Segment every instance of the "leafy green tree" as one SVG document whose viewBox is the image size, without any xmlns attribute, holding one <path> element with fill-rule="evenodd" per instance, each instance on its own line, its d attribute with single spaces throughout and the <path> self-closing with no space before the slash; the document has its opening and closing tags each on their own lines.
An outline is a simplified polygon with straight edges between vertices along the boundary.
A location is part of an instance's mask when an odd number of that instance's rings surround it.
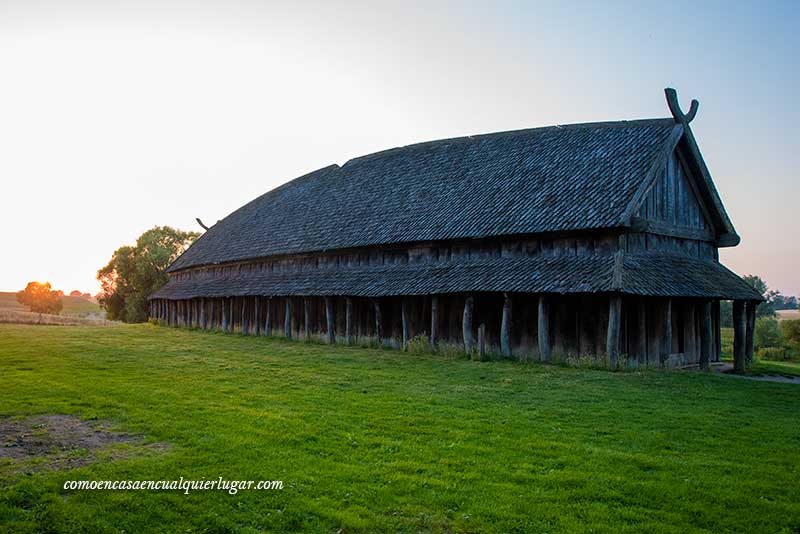
<svg viewBox="0 0 800 534">
<path fill-rule="evenodd" d="M 59 314 L 63 306 L 61 298 L 58 291 L 53 291 L 49 282 L 42 283 L 33 281 L 28 283 L 25 289 L 16 293 L 16 300 L 21 304 L 28 307 L 32 312 L 54 314 Z"/>
<path fill-rule="evenodd" d="M 787 342 L 791 343 L 800 350 L 800 319 L 796 319 L 794 320 L 784 320 L 780 322 L 780 326 L 783 337 Z"/>
<path fill-rule="evenodd" d="M 767 317 L 776 317 L 777 315 L 775 308 L 775 298 L 781 295 L 778 291 L 770 290 L 765 281 L 756 275 L 747 275 L 742 278 L 765 298 L 765 301 L 759 304 L 756 309 L 756 318 Z"/>
<path fill-rule="evenodd" d="M 102 290 L 98 298 L 100 305 L 104 308 L 109 319 L 127 322 L 144 322 L 147 318 L 147 297 L 164 285 L 167 281 L 166 268 L 193 243 L 200 234 L 196 232 L 186 232 L 166 226 L 162 227 L 157 226 L 145 232 L 138 238 L 135 246 L 123 246 L 116 250 L 108 264 L 98 271 L 97 277 L 101 284 Z"/>
<path fill-rule="evenodd" d="M 754 340 L 754 344 L 756 348 L 776 347 L 780 347 L 782 343 L 782 336 L 779 324 L 776 319 L 768 317 L 757 318 L 755 325 Z"/>
</svg>

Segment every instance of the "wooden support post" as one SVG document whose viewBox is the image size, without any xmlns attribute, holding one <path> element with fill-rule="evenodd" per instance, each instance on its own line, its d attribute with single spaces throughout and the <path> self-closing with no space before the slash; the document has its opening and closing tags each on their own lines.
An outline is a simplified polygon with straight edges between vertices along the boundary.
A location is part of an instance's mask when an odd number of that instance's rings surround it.
<svg viewBox="0 0 800 534">
<path fill-rule="evenodd" d="M 550 304 L 547 296 L 541 295 L 538 301 L 538 342 L 540 357 L 540 361 L 550 361 L 552 347 L 551 347 L 549 331 L 550 329 Z"/>
<path fill-rule="evenodd" d="M 501 352 L 504 357 L 509 358 L 512 356 L 511 345 L 511 324 L 512 302 L 510 296 L 506 293 L 504 296 L 504 302 L 502 311 L 500 339 L 501 343 Z"/>
<path fill-rule="evenodd" d="M 473 348 L 473 322 L 474 300 L 473 296 L 468 296 L 465 301 L 464 307 L 462 324 L 464 348 L 466 354 L 471 355 Z"/>
<path fill-rule="evenodd" d="M 304 297 L 303 301 L 304 307 L 304 336 L 306 340 L 309 340 L 311 336 L 311 297 Z"/>
<path fill-rule="evenodd" d="M 700 343 L 697 342 L 696 329 L 696 319 L 695 315 L 696 303 L 690 300 L 684 303 L 683 310 L 684 310 L 683 321 L 684 352 L 686 363 L 698 361 L 702 358 L 702 331 L 700 337 Z M 700 307 L 700 314 L 704 313 L 705 302 Z M 710 313 L 710 301 L 709 303 L 709 315 Z M 699 321 L 702 322 L 702 316 Z"/>
<path fill-rule="evenodd" d="M 271 312 L 271 301 L 272 297 L 268 297 L 267 300 L 265 313 L 263 333 L 264 336 L 272 336 Z"/>
<path fill-rule="evenodd" d="M 285 311 L 284 332 L 286 339 L 292 339 L 292 304 L 291 297 L 286 296 Z"/>
<path fill-rule="evenodd" d="M 206 299 L 202 297 L 199 302 L 200 310 L 200 327 L 205 330 L 207 327 L 207 320 Z"/>
<path fill-rule="evenodd" d="M 430 346 L 432 350 L 436 350 L 438 341 L 438 324 L 439 320 L 438 307 L 438 303 L 439 299 L 437 295 L 431 295 L 431 314 L 430 337 Z"/>
<path fill-rule="evenodd" d="M 744 373 L 745 369 L 746 353 L 746 329 L 745 302 L 740 300 L 733 301 L 733 314 L 734 336 L 733 348 L 734 356 L 734 371 L 737 373 Z"/>
<path fill-rule="evenodd" d="M 580 305 L 578 313 L 579 317 L 579 356 L 593 356 L 595 353 L 593 332 L 596 328 L 596 324 L 592 319 L 592 310 L 594 306 L 594 297 L 583 295 L 580 299 Z"/>
<path fill-rule="evenodd" d="M 666 365 L 668 359 L 672 352 L 672 299 L 667 299 L 663 302 L 662 309 L 662 324 L 660 350 L 660 364 L 662 367 Z"/>
<path fill-rule="evenodd" d="M 754 332 L 755 328 L 756 308 L 759 302 L 753 301 L 747 301 L 745 306 L 746 318 L 745 354 L 745 362 L 749 364 L 753 362 L 754 344 Z"/>
<path fill-rule="evenodd" d="M 621 295 L 611 295 L 609 299 L 609 313 L 607 329 L 606 346 L 606 350 L 608 357 L 609 367 L 613 369 L 617 367 L 620 348 L 620 335 L 621 325 L 622 303 Z"/>
<path fill-rule="evenodd" d="M 215 299 L 211 297 L 208 301 L 208 317 L 210 329 L 215 330 L 217 329 L 215 311 L 216 313 L 215 304 Z"/>
<path fill-rule="evenodd" d="M 234 314 L 235 302 L 235 297 L 230 297 L 228 300 L 228 332 L 233 333 L 235 328 L 235 324 L 234 320 L 235 318 Z"/>
<path fill-rule="evenodd" d="M 334 312 L 333 301 L 331 297 L 325 297 L 326 318 L 327 334 L 327 342 L 332 345 L 335 341 L 335 329 Z"/>
<path fill-rule="evenodd" d="M 485 342 L 485 324 L 481 323 L 478 327 L 478 357 L 479 361 L 485 361 L 486 357 Z"/>
<path fill-rule="evenodd" d="M 637 327 L 636 338 L 637 342 L 636 347 L 637 355 L 636 353 L 637 362 L 641 365 L 645 365 L 647 361 L 647 308 L 645 298 L 638 298 L 636 313 L 637 315 L 636 329 Z"/>
<path fill-rule="evenodd" d="M 714 351 L 712 361 L 719 362 L 721 358 L 721 343 L 720 320 L 720 301 L 717 300 L 713 302 L 712 309 L 713 322 L 714 342 Z"/>
<path fill-rule="evenodd" d="M 379 343 L 382 343 L 383 334 L 382 331 L 382 316 L 380 304 L 379 300 L 377 298 L 373 300 L 373 304 L 375 320 L 375 334 Z"/>
<path fill-rule="evenodd" d="M 241 299 L 241 314 L 240 323 L 241 333 L 245 335 L 249 335 L 249 327 L 247 315 L 247 301 L 248 297 L 244 295 Z"/>
<path fill-rule="evenodd" d="M 227 299 L 223 297 L 221 300 L 221 324 L 223 332 L 227 332 L 228 316 L 226 302 Z"/>
<path fill-rule="evenodd" d="M 713 331 L 712 308 L 711 301 L 704 301 L 701 306 L 700 321 L 700 352 L 699 365 L 702 370 L 708 370 L 712 355 L 714 341 L 713 336 Z"/>
<path fill-rule="evenodd" d="M 345 329 L 346 343 L 351 346 L 354 342 L 353 327 L 353 305 L 352 298 L 346 296 L 345 301 L 346 306 L 345 315 L 346 322 Z"/>
<path fill-rule="evenodd" d="M 254 335 L 259 336 L 261 332 L 261 323 L 260 319 L 261 305 L 260 299 L 257 295 L 254 298 L 254 314 L 253 325 Z"/>
<path fill-rule="evenodd" d="M 410 337 L 410 321 L 409 316 L 408 303 L 407 298 L 401 298 L 401 346 L 404 351 L 408 349 L 408 344 Z"/>
</svg>

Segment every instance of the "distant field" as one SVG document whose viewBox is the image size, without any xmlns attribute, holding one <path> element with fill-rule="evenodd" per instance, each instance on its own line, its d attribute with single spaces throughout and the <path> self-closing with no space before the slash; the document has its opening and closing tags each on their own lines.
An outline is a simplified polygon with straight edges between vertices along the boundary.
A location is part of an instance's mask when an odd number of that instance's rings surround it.
<svg viewBox="0 0 800 534">
<path fill-rule="evenodd" d="M 63 307 L 61 315 L 76 315 L 80 316 L 97 315 L 99 318 L 104 312 L 96 302 L 92 302 L 82 297 L 64 296 L 62 299 Z M 16 294 L 13 292 L 0 292 L 0 311 L 7 311 L 12 310 L 27 311 L 27 308 L 23 306 L 16 301 Z"/>
<path fill-rule="evenodd" d="M 790 320 L 800 319 L 800 310 L 778 310 L 778 316 L 779 320 L 792 319 Z"/>
</svg>

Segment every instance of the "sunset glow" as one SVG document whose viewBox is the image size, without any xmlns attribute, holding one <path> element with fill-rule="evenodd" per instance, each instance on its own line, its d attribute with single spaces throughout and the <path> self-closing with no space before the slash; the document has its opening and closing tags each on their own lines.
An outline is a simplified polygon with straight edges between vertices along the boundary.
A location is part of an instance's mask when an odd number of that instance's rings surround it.
<svg viewBox="0 0 800 534">
<path fill-rule="evenodd" d="M 770 7 L 703 3 L 594 6 L 577 9 L 512 3 L 490 9 L 458 3 L 382 6 L 309 4 L 151 2 L 147 3 L 0 1 L 0 147 L 0 197 L 6 202 L 0 213 L 0 290 L 17 291 L 32 279 L 51 279 L 54 289 L 97 292 L 96 274 L 115 250 L 157 224 L 199 231 L 195 216 L 210 224 L 268 190 L 309 171 L 375 151 L 425 140 L 554 124 L 668 116 L 661 89 L 674 85 L 683 97 L 700 99 L 700 111 L 693 127 L 720 194 L 743 243 L 723 251 L 721 260 L 739 274 L 756 273 L 786 294 L 800 294 L 800 241 L 782 238 L 795 227 L 799 161 L 796 96 L 799 76 L 796 64 L 798 4 L 774 4 Z M 707 27 L 701 43 L 695 27 Z"/>
</svg>

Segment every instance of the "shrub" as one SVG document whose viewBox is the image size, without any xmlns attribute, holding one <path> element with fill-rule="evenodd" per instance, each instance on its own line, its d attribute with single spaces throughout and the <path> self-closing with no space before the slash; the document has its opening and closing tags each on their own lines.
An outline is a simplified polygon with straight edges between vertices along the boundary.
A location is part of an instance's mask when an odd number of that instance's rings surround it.
<svg viewBox="0 0 800 534">
<path fill-rule="evenodd" d="M 788 342 L 800 345 L 800 319 L 793 320 L 784 320 L 780 322 L 780 328 L 783 338 Z"/>
<path fill-rule="evenodd" d="M 782 340 L 781 330 L 776 319 L 763 317 L 756 320 L 755 326 L 754 341 L 755 347 L 759 349 L 769 347 L 780 347 Z"/>
<path fill-rule="evenodd" d="M 415 336 L 408 340 L 407 345 L 407 350 L 409 353 L 418 354 L 431 353 L 430 342 L 428 336 L 423 334 Z"/>
<path fill-rule="evenodd" d="M 760 359 L 775 361 L 787 361 L 792 359 L 792 354 L 790 350 L 782 347 L 766 347 L 758 350 L 756 354 L 759 360 Z"/>
</svg>

